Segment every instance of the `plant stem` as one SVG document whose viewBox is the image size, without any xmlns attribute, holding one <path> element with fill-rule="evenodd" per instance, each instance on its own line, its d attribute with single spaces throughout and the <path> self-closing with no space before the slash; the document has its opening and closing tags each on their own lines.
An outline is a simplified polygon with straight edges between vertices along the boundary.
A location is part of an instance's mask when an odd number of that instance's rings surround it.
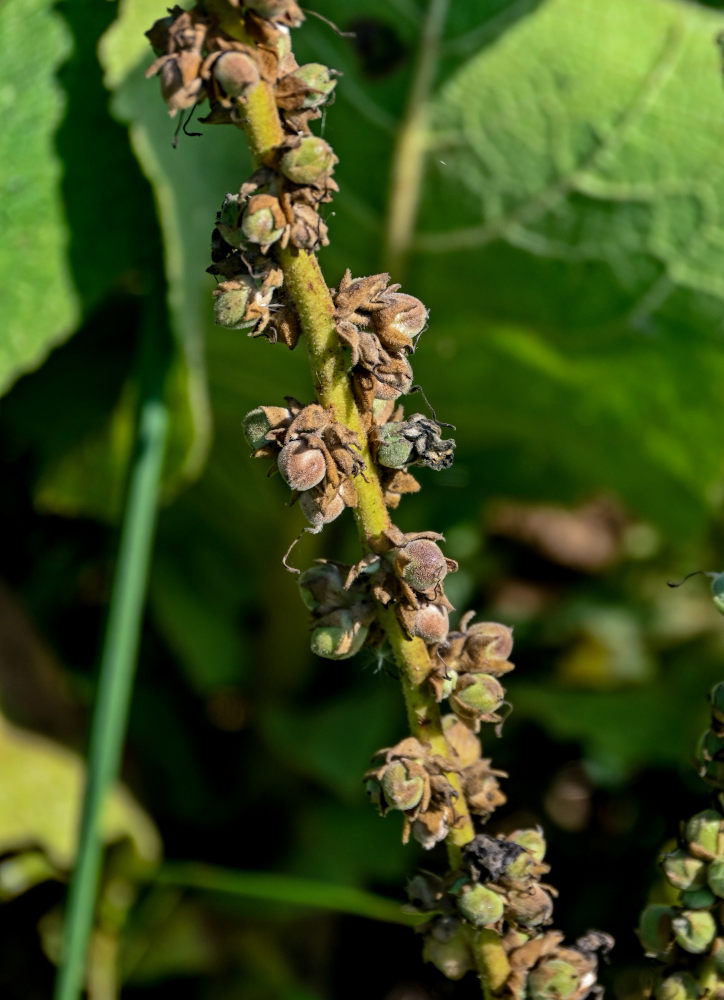
<svg viewBox="0 0 724 1000">
<path fill-rule="evenodd" d="M 391 272 L 396 280 L 402 279 L 416 219 L 422 182 L 427 136 L 427 101 L 433 84 L 441 36 L 447 12 L 449 0 L 430 0 L 425 17 L 412 84 L 404 117 L 399 128 L 397 141 L 393 155 L 385 241 L 385 268 Z"/>
<path fill-rule="evenodd" d="M 55 987 L 55 1000 L 75 1000 L 81 993 L 102 858 L 102 811 L 108 793 L 117 775 L 127 721 L 157 509 L 163 459 L 167 434 L 168 415 L 164 397 L 164 384 L 170 358 L 165 329 L 154 330 L 148 322 L 142 332 L 139 363 L 139 403 L 135 451 L 132 461 L 117 562 L 100 668 L 97 697 L 91 727 L 88 766 L 75 868 L 71 881 L 64 930 L 60 968 Z"/>
<path fill-rule="evenodd" d="M 391 524 L 374 462 L 371 457 L 362 419 L 355 402 L 347 372 L 348 363 L 336 331 L 332 297 L 315 255 L 306 251 L 287 248 L 278 253 L 286 284 L 298 312 L 312 370 L 316 394 L 321 404 L 332 409 L 336 419 L 356 433 L 365 465 L 364 474 L 354 478 L 359 502 L 354 512 L 363 545 L 367 548 Z M 430 670 L 429 656 L 422 640 L 406 636 L 394 615 L 391 611 L 380 615 L 401 673 L 403 693 L 412 734 L 432 747 L 433 752 L 446 756 L 449 752 L 442 728 L 439 706 L 424 685 Z M 246 103 L 244 129 L 252 156 L 256 162 L 262 162 L 283 139 L 283 132 L 270 86 L 262 82 L 253 91 Z M 448 779 L 457 793 L 456 808 L 459 823 L 449 834 L 447 842 L 451 865 L 456 868 L 460 861 L 460 848 L 474 837 L 474 830 L 457 775 L 448 773 Z"/>
<path fill-rule="evenodd" d="M 230 894 L 246 898 L 305 907 L 316 907 L 386 922 L 414 926 L 424 921 L 425 917 L 405 912 L 399 903 L 353 887 L 321 882 L 317 880 L 286 875 L 241 871 L 191 862 L 166 864 L 154 876 L 154 882 L 165 885 Z"/>
</svg>

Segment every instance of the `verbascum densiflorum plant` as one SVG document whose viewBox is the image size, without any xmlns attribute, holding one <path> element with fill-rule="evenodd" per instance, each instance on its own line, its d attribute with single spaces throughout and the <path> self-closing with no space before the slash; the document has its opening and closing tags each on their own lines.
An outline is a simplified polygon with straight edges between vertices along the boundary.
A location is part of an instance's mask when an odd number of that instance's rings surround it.
<svg viewBox="0 0 724 1000">
<path fill-rule="evenodd" d="M 710 693 L 711 719 L 697 746 L 696 758 L 699 774 L 713 789 L 711 807 L 698 812 L 680 827 L 677 848 L 663 854 L 660 859 L 663 874 L 675 897 L 671 904 L 653 903 L 645 907 L 640 917 L 639 936 L 647 955 L 657 959 L 660 966 L 651 989 L 659 1000 L 689 1000 L 724 997 L 724 683 L 718 683 Z"/>
<path fill-rule="evenodd" d="M 315 534 L 350 507 L 358 527 L 363 552 L 355 566 L 323 559 L 299 575 L 300 594 L 310 613 L 311 651 L 332 660 L 345 660 L 367 647 L 391 646 L 399 671 L 410 731 L 394 746 L 378 750 L 364 779 L 369 796 L 381 813 L 401 813 L 403 840 L 414 839 L 426 849 L 445 841 L 449 868 L 442 875 L 417 874 L 409 885 L 410 906 L 422 915 L 423 955 L 452 980 L 477 970 L 484 995 L 549 1000 L 582 1000 L 597 987 L 597 955 L 613 944 L 607 935 L 591 932 L 569 947 L 552 925 L 554 889 L 541 880 L 547 873 L 544 836 L 537 828 L 495 837 L 478 831 L 505 799 L 498 780 L 505 776 L 484 757 L 478 735 L 483 725 L 500 727 L 509 707 L 501 679 L 511 670 L 512 631 L 501 623 L 475 622 L 470 612 L 452 629 L 444 582 L 458 565 L 445 555 L 437 531 L 402 532 L 389 517 L 404 495 L 420 489 L 413 468 L 445 469 L 452 463 L 455 443 L 437 420 L 417 412 L 406 416 L 399 399 L 414 390 L 411 358 L 429 321 L 426 306 L 383 273 L 355 278 L 348 269 L 331 289 L 322 275 L 314 252 L 330 241 L 320 210 L 339 190 L 332 176 L 338 160 L 329 144 L 310 130 L 333 95 L 337 74 L 321 64 L 298 65 L 291 50 L 291 29 L 303 23 L 303 12 L 293 0 L 205 0 L 186 12 L 176 6 L 147 32 L 157 57 L 147 72 L 160 75 L 162 93 L 172 115 L 208 100 L 210 110 L 202 122 L 233 125 L 244 131 L 256 168 L 237 190 L 223 194 L 212 235 L 210 273 L 217 278 L 213 307 L 217 324 L 293 348 L 303 342 L 311 364 L 314 398 L 304 402 L 281 395 L 245 415 L 243 429 L 252 453 L 281 475 Z"/>
</svg>

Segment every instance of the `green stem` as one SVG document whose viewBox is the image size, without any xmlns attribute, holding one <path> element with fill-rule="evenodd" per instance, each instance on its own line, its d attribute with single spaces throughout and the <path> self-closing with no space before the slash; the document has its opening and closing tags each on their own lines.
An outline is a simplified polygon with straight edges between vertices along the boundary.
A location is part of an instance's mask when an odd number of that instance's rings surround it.
<svg viewBox="0 0 724 1000">
<path fill-rule="evenodd" d="M 55 1000 L 75 1000 L 81 994 L 102 858 L 102 811 L 108 793 L 117 776 L 127 721 L 158 502 L 162 465 L 167 435 L 168 415 L 164 397 L 164 384 L 170 356 L 165 334 L 146 327 L 143 332 L 139 365 L 139 405 L 135 452 L 132 461 L 116 569 L 101 662 L 97 696 L 91 727 L 87 780 L 84 794 L 76 863 L 70 886 L 62 949 L 61 964 L 55 987 Z"/>
<path fill-rule="evenodd" d="M 449 0 L 430 0 L 425 17 L 412 84 L 404 117 L 400 125 L 393 155 L 385 241 L 385 267 L 398 280 L 402 279 L 416 220 L 423 177 L 424 159 L 427 142 L 427 103 L 434 80 L 441 36 L 447 12 Z"/>
<path fill-rule="evenodd" d="M 336 331 L 332 297 L 315 255 L 306 251 L 288 248 L 278 253 L 286 284 L 298 313 L 310 362 L 317 397 L 324 407 L 331 408 L 337 420 L 356 433 L 365 465 L 364 474 L 355 478 L 359 504 L 353 511 L 365 549 L 391 525 L 376 467 L 371 457 L 363 421 L 356 404 L 348 376 L 348 362 Z M 401 672 L 403 693 L 412 734 L 430 746 L 434 752 L 446 757 L 449 752 L 442 728 L 439 706 L 425 684 L 430 668 L 429 656 L 422 640 L 406 636 L 394 614 L 382 612 L 380 616 Z M 262 81 L 247 100 L 244 112 L 244 129 L 252 157 L 257 163 L 263 162 L 285 138 L 271 88 Z M 474 829 L 457 774 L 448 774 L 448 779 L 457 793 L 456 808 L 458 823 L 446 839 L 452 868 L 459 866 L 462 846 L 474 837 Z M 214 8 L 218 0 L 206 0 Z"/>
<path fill-rule="evenodd" d="M 261 873 L 241 871 L 191 862 L 165 864 L 153 878 L 157 884 L 235 895 L 245 898 L 305 907 L 314 907 L 391 923 L 415 926 L 426 918 L 403 911 L 401 904 L 353 887 L 325 883 L 318 880 L 271 873 Z"/>
</svg>

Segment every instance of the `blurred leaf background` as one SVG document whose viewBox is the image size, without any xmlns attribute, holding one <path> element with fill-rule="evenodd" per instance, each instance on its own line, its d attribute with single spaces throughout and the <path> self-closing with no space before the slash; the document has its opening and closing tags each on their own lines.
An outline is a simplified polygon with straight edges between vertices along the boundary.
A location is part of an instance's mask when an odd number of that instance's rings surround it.
<svg viewBox="0 0 724 1000">
<path fill-rule="evenodd" d="M 141 329 L 166 324 L 176 346 L 169 396 L 173 418 L 136 689 L 117 814 L 111 824 L 100 917 L 93 943 L 92 1000 L 159 998 L 321 1000 L 341 996 L 412 1000 L 476 996 L 475 982 L 450 985 L 419 962 L 419 942 L 408 928 L 328 911 L 310 883 L 305 906 L 234 893 L 231 873 L 203 889 L 205 866 L 289 876 L 290 895 L 301 877 L 398 900 L 415 865 L 436 862 L 400 845 L 396 819 L 378 820 L 364 800 L 360 777 L 372 752 L 404 736 L 404 715 L 391 661 L 371 652 L 339 665 L 313 659 L 306 650 L 306 617 L 280 557 L 302 522 L 279 484 L 248 460 L 240 419 L 254 405 L 310 395 L 305 357 L 212 326 L 207 262 L 213 218 L 225 192 L 237 189 L 251 168 L 241 134 L 208 126 L 172 145 L 174 127 L 145 68 L 152 59 L 143 32 L 165 10 L 144 0 L 8 0 L 0 7 L 3 335 L 0 341 L 0 445 L 3 457 L 0 654 L 0 824 L 0 990 L 10 1000 L 48 997 L 70 858 L 67 846 L 110 583 L 133 426 L 136 354 Z M 695 568 L 722 569 L 724 482 L 720 413 L 724 366 L 724 96 L 715 37 L 724 27 L 720 5 L 660 0 L 491 0 L 450 3 L 427 105 L 421 189 L 414 230 L 394 254 L 388 236 L 390 181 L 420 40 L 423 0 L 315 0 L 314 9 L 356 36 L 344 39 L 311 15 L 295 36 L 298 61 L 324 61 L 343 73 L 321 127 L 341 159 L 323 268 L 332 285 L 349 265 L 356 276 L 386 267 L 431 308 L 431 323 L 413 360 L 416 375 L 440 418 L 456 424 L 457 462 L 404 504 L 397 519 L 404 530 L 439 529 L 462 567 L 449 586 L 455 604 L 515 625 L 517 670 L 508 687 L 515 709 L 500 740 L 486 733 L 486 752 L 511 774 L 497 828 L 541 822 L 548 830 L 559 925 L 571 936 L 601 926 L 619 939 L 608 984 L 621 998 L 640 992 L 643 963 L 631 927 L 656 878 L 655 854 L 706 794 L 690 764 L 710 685 L 723 676 L 724 632 L 701 580 L 672 592 L 664 582 Z M 304 565 L 323 554 L 356 559 L 354 534 L 348 520 L 301 544 L 295 556 Z M 154 882 L 162 844 L 165 877 Z"/>
</svg>

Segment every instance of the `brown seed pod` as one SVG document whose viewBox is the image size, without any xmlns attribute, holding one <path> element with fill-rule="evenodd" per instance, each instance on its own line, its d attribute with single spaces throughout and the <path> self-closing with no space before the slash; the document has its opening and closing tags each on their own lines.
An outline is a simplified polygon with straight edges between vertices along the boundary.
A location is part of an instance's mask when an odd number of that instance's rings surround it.
<svg viewBox="0 0 724 1000">
<path fill-rule="evenodd" d="M 278 467 L 283 477 L 291 489 L 302 492 L 311 489 L 321 482 L 328 470 L 323 452 L 318 449 L 308 446 L 303 440 L 294 440 L 283 447 L 278 456 Z"/>
</svg>

